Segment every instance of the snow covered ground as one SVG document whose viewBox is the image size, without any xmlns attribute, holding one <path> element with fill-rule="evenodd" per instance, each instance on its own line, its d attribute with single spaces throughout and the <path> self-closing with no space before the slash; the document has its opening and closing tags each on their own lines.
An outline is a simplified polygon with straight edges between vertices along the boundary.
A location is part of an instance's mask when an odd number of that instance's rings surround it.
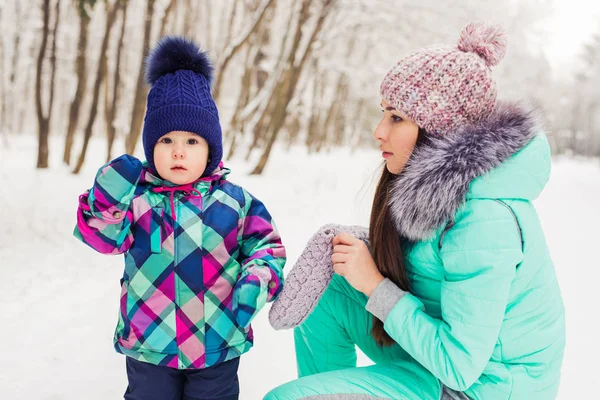
<svg viewBox="0 0 600 400">
<path fill-rule="evenodd" d="M 0 357 L 0 399 L 79 400 L 121 399 L 126 386 L 124 358 L 112 349 L 112 338 L 118 311 L 119 282 L 122 272 L 122 257 L 99 255 L 72 237 L 78 195 L 91 185 L 96 170 L 105 160 L 104 140 L 93 140 L 84 171 L 77 177 L 59 164 L 63 140 L 51 140 L 51 169 L 42 172 L 35 169 L 36 148 L 35 137 L 9 138 L 10 149 L 0 145 L 0 303 L 2 307 L 0 341 L 4 347 Z M 536 204 L 544 226 L 561 285 L 567 312 L 567 343 L 559 399 L 593 398 L 600 370 L 599 308 L 600 262 L 598 258 L 600 177 L 599 162 L 561 159 L 555 161 L 551 180 Z M 262 177 L 247 176 L 253 164 L 239 160 L 226 164 L 233 169 L 231 180 L 246 187 L 266 204 L 276 221 L 288 250 L 290 270 L 310 235 L 320 226 L 329 222 L 366 225 L 380 157 L 376 151 L 363 151 L 352 154 L 346 150 L 311 156 L 299 149 L 287 154 L 277 149 Z M 254 323 L 255 347 L 240 360 L 241 400 L 259 400 L 270 389 L 295 377 L 295 362 L 291 331 L 275 331 L 269 326 L 266 308 Z M 359 363 L 369 363 L 363 356 Z"/>
</svg>

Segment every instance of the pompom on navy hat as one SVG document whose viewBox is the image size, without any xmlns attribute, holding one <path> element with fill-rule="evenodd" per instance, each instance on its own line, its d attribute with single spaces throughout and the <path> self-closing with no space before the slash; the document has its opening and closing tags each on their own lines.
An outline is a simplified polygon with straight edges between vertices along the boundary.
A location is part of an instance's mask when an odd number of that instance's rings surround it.
<svg viewBox="0 0 600 400">
<path fill-rule="evenodd" d="M 186 38 L 174 36 L 166 36 L 161 39 L 151 51 L 146 60 L 146 81 L 151 87 L 147 99 L 147 104 L 142 137 L 145 155 L 151 169 L 156 172 L 153 157 L 154 147 L 161 136 L 173 131 L 186 131 L 194 133 L 205 139 L 209 146 L 209 158 L 203 176 L 208 176 L 216 169 L 222 158 L 222 133 L 217 108 L 210 91 L 213 69 L 212 63 L 206 52 L 203 52 L 197 44 Z"/>
</svg>

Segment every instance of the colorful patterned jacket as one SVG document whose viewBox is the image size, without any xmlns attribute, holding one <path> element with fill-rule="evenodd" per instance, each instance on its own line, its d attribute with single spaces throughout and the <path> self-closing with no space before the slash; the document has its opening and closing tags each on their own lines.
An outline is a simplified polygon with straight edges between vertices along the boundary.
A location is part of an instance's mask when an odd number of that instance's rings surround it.
<svg viewBox="0 0 600 400">
<path fill-rule="evenodd" d="M 125 254 L 125 267 L 121 285 L 120 314 L 114 337 L 116 351 L 145 362 L 181 369 L 205 368 L 239 356 L 253 347 L 253 335 L 250 321 L 266 303 L 275 299 L 282 287 L 286 254 L 277 230 L 265 206 L 245 190 L 225 180 L 229 170 L 221 166 L 210 176 L 185 186 L 175 186 L 155 176 L 136 158 L 125 154 L 99 169 L 93 188 L 80 196 L 75 236 L 102 254 Z"/>
</svg>

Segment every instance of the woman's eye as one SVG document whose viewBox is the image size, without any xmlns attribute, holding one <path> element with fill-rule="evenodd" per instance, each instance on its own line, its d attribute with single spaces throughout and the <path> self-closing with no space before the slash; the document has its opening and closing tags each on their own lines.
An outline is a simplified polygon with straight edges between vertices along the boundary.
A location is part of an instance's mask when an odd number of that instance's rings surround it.
<svg viewBox="0 0 600 400">
<path fill-rule="evenodd" d="M 395 122 L 400 122 L 404 120 L 400 117 L 395 115 L 392 115 L 392 120 Z"/>
<path fill-rule="evenodd" d="M 171 142 L 173 141 L 169 138 L 165 138 L 161 139 L 161 142 L 167 144 L 173 143 Z"/>
<path fill-rule="evenodd" d="M 188 142 L 189 145 L 193 145 L 198 143 L 199 142 L 195 139 L 189 139 Z"/>
</svg>

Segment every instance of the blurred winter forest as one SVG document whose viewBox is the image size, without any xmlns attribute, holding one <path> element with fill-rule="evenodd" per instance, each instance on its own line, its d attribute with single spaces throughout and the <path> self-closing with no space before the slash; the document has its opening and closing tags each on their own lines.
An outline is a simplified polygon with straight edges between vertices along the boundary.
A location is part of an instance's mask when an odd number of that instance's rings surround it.
<svg viewBox="0 0 600 400">
<path fill-rule="evenodd" d="M 219 108 L 227 157 L 253 160 L 252 173 L 261 174 L 272 151 L 283 151 L 299 144 L 316 153 L 337 146 L 374 146 L 371 135 L 380 115 L 378 88 L 383 75 L 403 54 L 422 46 L 438 43 L 455 44 L 461 28 L 474 19 L 503 24 L 509 35 L 508 55 L 494 70 L 501 98 L 530 100 L 541 106 L 546 117 L 554 154 L 574 154 L 591 157 L 600 157 L 600 27 L 588 37 L 576 38 L 580 46 L 572 70 L 557 71 L 547 57 L 556 18 L 555 0 L 468 1 L 462 0 L 277 0 L 0 0 L 0 148 L 10 149 L 12 136 L 38 134 L 37 168 L 49 167 L 49 136 L 62 138 L 61 158 L 76 173 L 84 166 L 86 151 L 106 152 L 108 160 L 124 152 L 133 153 L 140 140 L 147 90 L 143 74 L 144 59 L 148 49 L 164 34 L 181 34 L 195 39 L 209 52 L 216 66 L 212 92 Z M 106 149 L 88 148 L 91 136 L 106 138 Z"/>
</svg>

